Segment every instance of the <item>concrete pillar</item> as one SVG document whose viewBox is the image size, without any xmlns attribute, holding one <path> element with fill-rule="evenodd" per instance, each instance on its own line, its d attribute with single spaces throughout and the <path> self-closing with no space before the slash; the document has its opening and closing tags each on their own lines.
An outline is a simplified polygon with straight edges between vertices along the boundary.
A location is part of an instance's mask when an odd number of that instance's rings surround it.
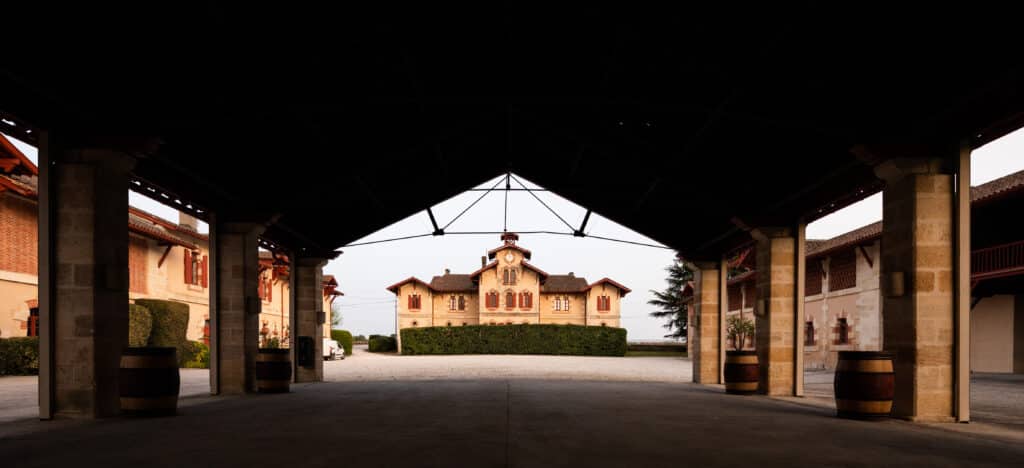
<svg viewBox="0 0 1024 468">
<path fill-rule="evenodd" d="M 886 183 L 883 195 L 883 230 L 881 244 L 881 267 L 882 311 L 884 315 L 884 345 L 887 350 L 895 352 L 895 393 L 893 415 L 917 421 L 952 421 L 954 417 L 954 210 L 953 176 L 939 159 L 910 158 L 890 160 L 876 167 L 876 172 Z"/>
<path fill-rule="evenodd" d="M 325 317 L 323 305 L 322 269 L 326 264 L 328 259 L 315 257 L 305 257 L 299 256 L 295 262 L 293 270 L 295 277 L 295 292 L 296 302 L 291 312 L 295 314 L 296 329 L 292 335 L 296 341 L 301 337 L 312 337 L 313 359 L 309 365 L 299 367 L 296 360 L 295 373 L 295 382 L 318 382 L 323 380 L 322 336 Z"/>
<path fill-rule="evenodd" d="M 219 394 L 240 394 L 255 391 L 255 377 L 254 368 L 258 345 L 258 320 L 261 304 L 258 294 L 258 236 L 265 230 L 262 224 L 247 222 L 223 222 L 218 219 L 211 235 L 214 246 L 215 282 L 216 290 L 215 308 L 211 308 L 212 326 L 211 334 L 216 336 L 210 343 L 215 347 L 211 354 L 214 387 Z"/>
<path fill-rule="evenodd" d="M 756 253 L 756 279 L 758 298 L 755 306 L 756 322 L 756 345 L 760 369 L 759 393 L 771 395 L 793 395 L 797 394 L 796 343 L 796 333 L 797 305 L 796 300 L 797 270 L 796 265 L 797 240 L 791 228 L 755 228 L 751 233 L 757 242 Z"/>
<path fill-rule="evenodd" d="M 693 379 L 694 383 L 713 384 L 721 383 L 721 371 L 723 364 L 721 357 L 723 343 L 722 314 L 720 298 L 722 285 L 721 278 L 721 262 L 692 262 L 691 267 L 694 271 L 694 321 L 688 341 L 692 343 L 691 350 L 691 360 L 693 368 Z"/>
<path fill-rule="evenodd" d="M 48 277 L 40 282 L 40 296 L 54 299 L 39 301 L 48 322 L 42 327 L 41 354 L 40 383 L 41 416 L 102 417 L 119 414 L 118 374 L 121 351 L 128 343 L 128 174 L 134 164 L 134 159 L 123 154 L 101 150 L 74 150 L 55 153 L 48 149 L 43 161 L 54 162 L 40 190 L 48 191 L 49 201 L 41 206 L 40 219 L 49 219 L 39 249 L 49 251 L 39 258 L 48 264 L 39 270 Z"/>
</svg>

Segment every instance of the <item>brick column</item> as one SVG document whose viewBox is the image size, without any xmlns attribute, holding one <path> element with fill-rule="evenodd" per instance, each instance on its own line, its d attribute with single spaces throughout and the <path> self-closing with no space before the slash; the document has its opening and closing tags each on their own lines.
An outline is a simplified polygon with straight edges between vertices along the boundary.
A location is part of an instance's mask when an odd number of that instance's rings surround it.
<svg viewBox="0 0 1024 468">
<path fill-rule="evenodd" d="M 720 280 L 720 262 L 695 262 L 691 265 L 694 270 L 694 321 L 688 341 L 692 343 L 691 361 L 693 368 L 693 379 L 694 383 L 715 384 L 721 383 L 720 374 L 723 362 L 721 362 L 722 342 L 720 291 L 722 286 Z"/>
<path fill-rule="evenodd" d="M 895 382 L 894 416 L 920 421 L 952 421 L 954 414 L 954 288 L 953 177 L 940 160 L 918 158 L 891 160 L 879 165 L 875 172 L 887 182 L 883 194 L 883 230 L 881 244 L 881 277 L 884 348 L 895 353 Z"/>
<path fill-rule="evenodd" d="M 311 337 L 313 341 L 313 360 L 311 366 L 303 366 L 295 365 L 295 382 L 318 382 L 323 380 L 322 336 L 325 317 L 323 306 L 322 268 L 326 265 L 327 260 L 323 258 L 299 256 L 296 260 L 294 270 L 296 295 L 296 305 L 292 309 L 295 316 L 296 330 L 292 335 L 296 340 L 300 337 Z"/>
<path fill-rule="evenodd" d="M 240 394 L 254 391 L 255 376 L 254 369 L 258 345 L 258 320 L 261 304 L 258 294 L 258 236 L 265 230 L 262 224 L 246 222 L 217 222 L 210 241 L 215 244 L 214 262 L 215 266 L 216 306 L 210 313 L 216 315 L 215 325 L 210 332 L 216 336 L 213 342 L 217 348 L 210 358 L 215 361 L 211 367 L 216 370 L 217 390 L 219 394 Z"/>
<path fill-rule="evenodd" d="M 796 386 L 795 352 L 796 346 L 795 326 L 797 311 L 795 296 L 796 278 L 796 238 L 792 230 L 787 228 L 758 228 L 751 232 L 757 243 L 756 252 L 757 302 L 755 306 L 756 322 L 756 345 L 760 369 L 759 393 L 771 395 L 795 395 Z"/>
<path fill-rule="evenodd" d="M 97 150 L 75 150 L 56 155 L 50 191 L 55 203 L 47 203 L 52 213 L 40 213 L 52 220 L 52 252 L 42 257 L 51 257 L 55 270 L 53 283 L 41 282 L 40 295 L 52 295 L 55 301 L 49 315 L 53 320 L 52 327 L 42 332 L 53 334 L 44 341 L 52 358 L 52 365 L 45 360 L 40 370 L 52 384 L 51 404 L 55 415 L 75 417 L 102 417 L 119 414 L 118 375 L 121 350 L 128 344 L 128 173 L 134 164 L 134 159 L 123 154 Z M 48 249 L 49 245 L 41 244 L 39 249 Z"/>
</svg>

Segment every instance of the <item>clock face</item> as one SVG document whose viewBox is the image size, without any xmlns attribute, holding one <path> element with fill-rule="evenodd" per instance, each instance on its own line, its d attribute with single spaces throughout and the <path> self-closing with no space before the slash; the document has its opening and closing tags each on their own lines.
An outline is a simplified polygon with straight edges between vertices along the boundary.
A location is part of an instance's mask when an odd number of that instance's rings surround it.
<svg viewBox="0 0 1024 468">
<path fill-rule="evenodd" d="M 514 259 L 514 255 L 510 252 L 508 252 L 505 257 L 506 261 L 508 262 L 512 262 Z"/>
</svg>

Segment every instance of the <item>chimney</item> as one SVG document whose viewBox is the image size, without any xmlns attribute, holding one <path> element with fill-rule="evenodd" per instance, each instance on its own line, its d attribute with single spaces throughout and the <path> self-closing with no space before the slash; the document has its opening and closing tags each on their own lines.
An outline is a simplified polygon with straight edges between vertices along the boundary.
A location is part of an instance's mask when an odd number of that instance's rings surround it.
<svg viewBox="0 0 1024 468">
<path fill-rule="evenodd" d="M 445 275 L 449 275 L 450 273 L 450 269 L 446 268 L 445 267 L 444 273 Z"/>
<path fill-rule="evenodd" d="M 568 275 L 570 277 L 574 277 L 574 272 L 569 272 Z"/>
<path fill-rule="evenodd" d="M 193 231 L 198 232 L 198 226 L 197 219 L 183 212 L 179 212 L 179 226 Z"/>
<path fill-rule="evenodd" d="M 481 256 L 481 267 L 487 266 L 486 265 L 486 256 Z"/>
</svg>

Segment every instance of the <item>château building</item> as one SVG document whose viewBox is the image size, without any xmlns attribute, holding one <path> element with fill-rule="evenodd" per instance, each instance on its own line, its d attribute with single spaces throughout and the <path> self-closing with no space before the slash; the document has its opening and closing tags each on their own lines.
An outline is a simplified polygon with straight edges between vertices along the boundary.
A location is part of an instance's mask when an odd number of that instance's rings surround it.
<svg viewBox="0 0 1024 468">
<path fill-rule="evenodd" d="M 446 270 L 444 275 L 433 277 L 429 283 L 413 276 L 386 288 L 397 296 L 397 328 L 443 326 L 529 324 L 565 324 L 620 327 L 620 300 L 631 290 L 607 277 L 592 283 L 571 273 L 560 275 L 549 274 L 531 263 L 531 251 L 517 245 L 518 234 L 505 232 L 501 237 L 503 245 L 489 251 L 481 260 L 482 268 L 469 274 L 456 274 Z"/>
</svg>

